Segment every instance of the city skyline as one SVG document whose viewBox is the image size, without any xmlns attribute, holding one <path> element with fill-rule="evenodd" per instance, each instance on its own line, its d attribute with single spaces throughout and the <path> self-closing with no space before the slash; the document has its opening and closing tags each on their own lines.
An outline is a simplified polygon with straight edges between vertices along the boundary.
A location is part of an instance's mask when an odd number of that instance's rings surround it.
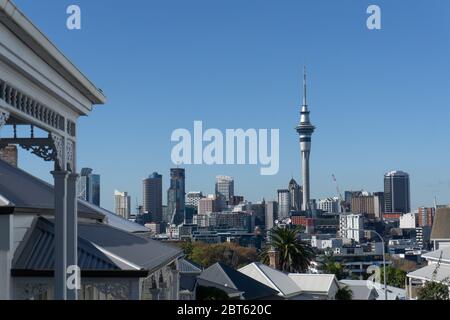
<svg viewBox="0 0 450 320">
<path fill-rule="evenodd" d="M 201 4 L 211 17 L 196 23 L 183 19 L 182 13 L 167 5 L 135 4 L 143 7 L 137 14 L 162 35 L 151 33 L 149 43 L 138 40 L 146 28 L 139 19 L 120 26 L 111 25 L 115 12 L 104 18 L 104 5 L 79 1 L 85 15 L 83 29 L 75 34 L 64 28 L 65 15 L 43 18 L 55 4 L 50 1 L 40 1 L 39 6 L 26 1 L 16 1 L 31 18 L 84 70 L 89 70 L 93 79 L 110 95 L 107 107 L 98 107 L 92 117 L 80 121 L 79 167 L 90 167 L 102 177 L 102 206 L 113 210 L 113 193 L 115 189 L 128 191 L 134 201 L 137 196 L 141 203 L 140 181 L 152 171 L 163 172 L 163 190 L 167 190 L 170 161 L 170 132 L 176 128 L 189 126 L 194 120 L 206 120 L 209 126 L 220 128 L 280 128 L 280 173 L 273 177 L 260 177 L 257 168 L 248 166 L 186 167 L 186 191 L 197 190 L 213 194 L 215 175 L 230 175 L 236 179 L 236 193 L 254 201 L 276 199 L 276 189 L 285 188 L 293 175 L 301 186 L 299 160 L 298 137 L 292 129 L 296 125 L 301 98 L 301 70 L 303 63 L 308 65 L 310 100 L 314 114 L 314 123 L 321 129 L 314 135 L 314 151 L 311 157 L 311 198 L 319 199 L 337 195 L 330 175 L 336 174 L 342 190 L 358 190 L 383 191 L 383 174 L 392 170 L 403 170 L 411 175 L 411 207 L 431 206 L 436 195 L 439 203 L 450 203 L 450 179 L 441 172 L 450 158 L 449 152 L 442 147 L 449 132 L 446 123 L 450 112 L 443 102 L 450 99 L 446 89 L 449 67 L 445 58 L 450 51 L 449 44 L 435 40 L 444 38 L 449 25 L 444 13 L 450 6 L 442 1 L 411 5 L 406 13 L 402 5 L 378 1 L 383 10 L 383 30 L 373 34 L 364 27 L 366 4 L 344 8 L 337 4 L 317 5 L 288 2 L 281 8 L 272 3 L 254 6 L 241 4 L 239 13 L 233 13 L 227 5 L 215 5 L 199 2 L 186 9 L 195 17 L 195 11 Z M 105 27 L 114 29 L 121 39 L 130 34 L 130 59 L 117 59 L 124 52 L 122 48 L 112 48 L 110 43 L 90 41 L 106 33 Z M 18 162 L 21 167 L 50 182 L 48 165 L 21 151 Z M 171 27 L 163 20 L 168 17 L 186 25 L 181 35 L 190 35 L 192 44 L 188 44 L 178 35 L 180 24 Z M 208 56 L 195 57 L 204 44 L 203 35 L 213 47 Z M 124 114 L 132 109 L 134 122 L 124 125 Z M 90 62 L 81 49 L 94 44 L 90 52 L 94 57 Z M 212 23 L 208 31 L 197 30 L 201 23 Z M 264 42 L 268 36 L 276 43 L 270 49 Z M 430 127 L 423 130 L 423 116 L 429 119 Z M 217 110 L 227 110 L 220 118 L 215 117 Z M 295 38 L 286 35 L 286 30 L 294 30 Z M 125 146 L 119 154 L 113 144 Z M 113 60 L 118 72 L 110 73 Z M 252 16 L 252 10 L 258 10 L 259 17 Z M 396 23 L 400 14 L 404 24 Z M 175 59 L 182 59 L 183 65 L 177 64 Z M 250 38 L 252 47 L 244 45 Z M 232 48 L 222 53 L 223 46 Z M 120 82 L 113 74 L 121 74 Z M 63 1 L 55 6 L 67 6 Z M 199 31 L 197 37 L 190 34 Z M 337 16 L 343 20 L 330 19 Z"/>
</svg>

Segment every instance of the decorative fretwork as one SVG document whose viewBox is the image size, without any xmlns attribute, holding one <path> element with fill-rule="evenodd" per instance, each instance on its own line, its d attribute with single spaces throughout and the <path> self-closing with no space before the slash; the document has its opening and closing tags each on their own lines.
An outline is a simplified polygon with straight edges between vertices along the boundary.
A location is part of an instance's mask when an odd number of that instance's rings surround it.
<svg viewBox="0 0 450 320">
<path fill-rule="evenodd" d="M 73 141 L 67 139 L 66 142 L 66 157 L 67 169 L 72 172 L 75 172 L 75 159 L 74 155 L 75 145 Z"/>
<path fill-rule="evenodd" d="M 64 158 L 64 138 L 61 136 L 53 133 L 49 135 L 52 141 L 55 153 L 54 156 L 56 157 L 52 160 L 54 160 L 56 165 L 60 170 L 64 170 L 65 159 Z"/>
<path fill-rule="evenodd" d="M 48 107 L 43 105 L 38 102 L 12 86 L 6 82 L 0 79 L 0 99 L 4 100 L 7 104 L 39 121 L 44 123 L 58 130 L 65 131 L 65 118 L 61 115 Z"/>
<path fill-rule="evenodd" d="M 6 110 L 0 109 L 0 129 L 4 126 L 9 118 L 10 114 Z"/>
<path fill-rule="evenodd" d="M 105 283 L 93 283 L 93 286 L 100 292 L 105 295 L 107 299 L 118 300 L 129 300 L 131 296 L 131 287 L 129 282 L 107 282 Z"/>
<path fill-rule="evenodd" d="M 0 145 L 5 144 L 17 144 L 24 149 L 29 151 L 34 154 L 46 161 L 55 161 L 57 169 L 64 169 L 64 165 L 65 161 L 64 156 L 64 139 L 62 136 L 51 133 L 48 138 L 26 138 L 6 139 L 2 139 Z"/>
<path fill-rule="evenodd" d="M 25 283 L 21 285 L 19 285 L 17 294 L 17 298 L 20 300 L 39 300 L 43 299 L 45 295 L 47 295 L 50 289 L 50 287 L 48 283 L 35 282 L 30 282 L 32 283 Z"/>
</svg>

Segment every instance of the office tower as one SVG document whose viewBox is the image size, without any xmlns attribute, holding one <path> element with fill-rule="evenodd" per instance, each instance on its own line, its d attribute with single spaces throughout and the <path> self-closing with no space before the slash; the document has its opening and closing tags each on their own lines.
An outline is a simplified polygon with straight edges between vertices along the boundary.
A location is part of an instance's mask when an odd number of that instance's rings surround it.
<svg viewBox="0 0 450 320">
<path fill-rule="evenodd" d="M 226 176 L 217 176 L 216 179 L 215 190 L 215 194 L 217 202 L 218 208 L 220 210 L 224 209 L 227 205 L 231 205 L 234 200 L 234 182 L 233 178 Z"/>
<path fill-rule="evenodd" d="M 79 198 L 95 205 L 100 206 L 100 175 L 91 173 L 94 171 L 90 168 L 83 168 L 81 171 L 80 177 L 78 181 L 77 188 L 78 199 Z"/>
<path fill-rule="evenodd" d="M 216 212 L 216 200 L 214 196 L 213 195 L 209 195 L 207 198 L 203 198 L 199 200 L 198 209 L 198 213 L 199 215 L 203 215 L 209 213 Z"/>
<path fill-rule="evenodd" d="M 374 200 L 374 215 L 376 219 L 381 219 L 383 215 L 385 209 L 384 206 L 385 202 L 384 197 L 384 192 L 376 192 L 373 194 Z"/>
<path fill-rule="evenodd" d="M 290 209 L 294 211 L 301 211 L 302 209 L 302 189 L 293 178 L 290 182 L 289 184 L 290 200 L 291 207 Z"/>
<path fill-rule="evenodd" d="M 303 106 L 302 104 L 300 123 L 297 127 L 296 130 L 300 137 L 301 160 L 302 164 L 303 197 L 302 204 L 303 210 L 306 211 L 310 209 L 310 165 L 309 165 L 311 146 L 311 138 L 316 128 L 311 124 L 309 115 L 310 115 L 307 102 L 307 90 L 306 71 L 305 67 L 304 78 L 303 91 Z"/>
<path fill-rule="evenodd" d="M 170 187 L 168 190 L 168 198 L 167 196 L 168 204 L 168 213 L 171 218 L 169 222 L 172 224 L 179 225 L 183 223 L 185 219 L 185 169 L 179 168 L 174 168 L 170 170 Z"/>
<path fill-rule="evenodd" d="M 251 211 L 254 213 L 255 221 L 255 226 L 265 228 L 266 222 L 266 203 L 264 199 L 262 200 L 264 201 L 255 204 L 251 204 L 250 207 Z"/>
<path fill-rule="evenodd" d="M 393 171 L 386 174 L 384 178 L 385 213 L 410 213 L 410 181 L 409 176 L 407 173 L 400 171 Z"/>
<path fill-rule="evenodd" d="M 435 214 L 435 208 L 430 208 L 422 207 L 418 209 L 418 227 L 432 227 L 433 225 Z"/>
<path fill-rule="evenodd" d="M 7 145 L 6 147 L 2 148 L 0 148 L 0 159 L 6 162 L 15 167 L 17 167 L 18 163 L 18 150 L 16 145 Z"/>
<path fill-rule="evenodd" d="M 282 190 L 278 190 L 278 220 L 283 220 L 290 217 L 290 208 L 291 207 L 290 200 L 290 194 L 288 189 L 280 189 Z"/>
<path fill-rule="evenodd" d="M 202 192 L 188 192 L 186 195 L 186 206 L 198 207 L 199 201 L 204 198 Z"/>
<path fill-rule="evenodd" d="M 278 203 L 275 201 L 268 201 L 266 205 L 266 216 L 265 223 L 266 221 L 266 226 L 265 226 L 267 231 L 272 229 L 275 225 L 275 222 L 278 218 Z"/>
<path fill-rule="evenodd" d="M 150 218 L 151 222 L 161 223 L 163 219 L 162 198 L 162 176 L 156 172 L 154 172 L 147 178 L 143 180 L 143 207 L 144 213 L 150 214 Z"/>
<path fill-rule="evenodd" d="M 114 193 L 115 203 L 115 213 L 120 216 L 126 219 L 130 219 L 131 211 L 131 198 L 128 194 L 127 192 L 121 192 L 116 190 Z"/>
<path fill-rule="evenodd" d="M 340 203 L 339 198 L 335 197 L 334 198 L 320 199 L 317 203 L 317 208 L 327 213 L 339 213 L 340 211 Z"/>
</svg>

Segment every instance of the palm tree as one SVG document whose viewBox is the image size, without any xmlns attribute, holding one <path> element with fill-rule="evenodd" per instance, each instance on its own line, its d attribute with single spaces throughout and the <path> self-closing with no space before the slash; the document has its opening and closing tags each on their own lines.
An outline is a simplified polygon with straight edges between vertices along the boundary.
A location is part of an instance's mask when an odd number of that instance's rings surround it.
<svg viewBox="0 0 450 320">
<path fill-rule="evenodd" d="M 352 291 L 349 287 L 345 286 L 339 289 L 336 294 L 335 297 L 336 300 L 352 300 L 353 296 L 353 292 Z"/>
<path fill-rule="evenodd" d="M 277 269 L 286 272 L 304 272 L 307 270 L 314 255 L 312 247 L 300 239 L 301 228 L 297 227 L 293 229 L 276 227 L 269 232 L 269 243 L 263 251 L 261 255 L 262 262 L 269 265 L 269 252 L 273 250 L 277 251 L 279 255 Z"/>
</svg>

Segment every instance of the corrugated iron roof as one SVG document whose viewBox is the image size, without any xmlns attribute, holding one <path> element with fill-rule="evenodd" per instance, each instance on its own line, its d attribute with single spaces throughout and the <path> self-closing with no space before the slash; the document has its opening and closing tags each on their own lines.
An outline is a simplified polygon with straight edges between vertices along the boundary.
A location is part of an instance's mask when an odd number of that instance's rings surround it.
<svg viewBox="0 0 450 320">
<path fill-rule="evenodd" d="M 78 223 L 78 264 L 82 271 L 127 271 L 146 270 L 150 272 L 168 263 L 182 255 L 182 251 L 176 247 L 156 241 L 144 238 L 102 223 Z M 48 271 L 54 269 L 54 224 L 52 220 L 39 217 L 25 237 L 23 245 L 17 250 L 13 265 L 13 270 L 27 270 Z"/>
</svg>

